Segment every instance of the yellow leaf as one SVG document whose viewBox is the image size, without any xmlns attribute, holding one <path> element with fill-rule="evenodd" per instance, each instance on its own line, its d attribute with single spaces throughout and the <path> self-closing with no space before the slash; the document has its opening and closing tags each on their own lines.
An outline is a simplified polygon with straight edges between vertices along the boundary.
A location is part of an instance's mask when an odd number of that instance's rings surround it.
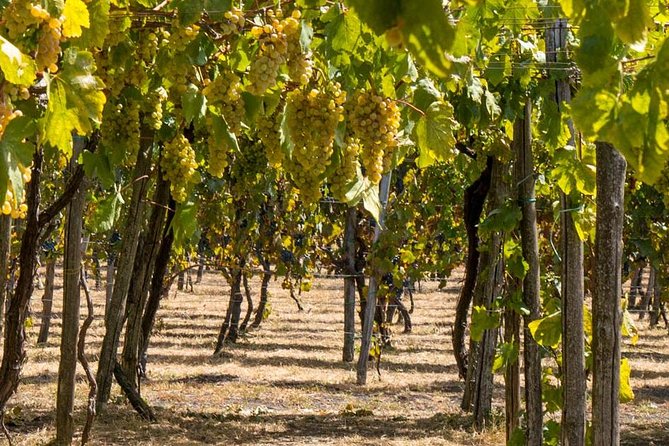
<svg viewBox="0 0 669 446">
<path fill-rule="evenodd" d="M 633 400 L 635 396 L 630 382 L 631 371 L 631 367 L 627 358 L 622 358 L 620 366 L 620 384 L 619 399 L 621 403 L 625 403 L 629 402 Z"/>
<path fill-rule="evenodd" d="M 85 3 L 81 0 L 66 0 L 65 3 L 63 13 L 63 35 L 66 37 L 79 37 L 82 33 L 82 28 L 90 28 L 90 23 L 89 12 Z"/>
</svg>

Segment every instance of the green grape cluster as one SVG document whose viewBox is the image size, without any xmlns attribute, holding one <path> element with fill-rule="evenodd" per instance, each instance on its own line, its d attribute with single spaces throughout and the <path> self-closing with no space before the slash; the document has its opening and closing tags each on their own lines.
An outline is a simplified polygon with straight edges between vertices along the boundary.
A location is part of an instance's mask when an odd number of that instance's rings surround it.
<svg viewBox="0 0 669 446">
<path fill-rule="evenodd" d="M 208 172 L 213 176 L 219 178 L 223 177 L 225 170 L 230 164 L 230 154 L 228 148 L 225 144 L 221 144 L 210 134 L 207 140 L 207 147 L 209 156 L 208 159 Z"/>
<path fill-rule="evenodd" d="M 247 91 L 255 95 L 262 95 L 270 88 L 276 85 L 277 79 L 281 65 L 285 63 L 288 49 L 287 37 L 283 29 L 283 22 L 270 11 L 269 12 L 271 22 L 262 26 L 254 26 L 251 30 L 251 34 L 259 43 L 259 47 L 256 55 L 251 64 L 248 77 L 250 84 Z"/>
<path fill-rule="evenodd" d="M 35 60 L 38 70 L 49 69 L 49 71 L 53 73 L 58 70 L 57 63 L 60 50 L 60 41 L 61 37 L 60 22 L 57 20 L 52 20 L 47 24 L 43 25 L 40 30 L 40 35 Z"/>
<path fill-rule="evenodd" d="M 224 15 L 225 20 L 221 24 L 221 33 L 224 35 L 233 35 L 239 33 L 243 28 L 245 21 L 243 10 L 237 7 L 232 6 L 231 10 L 225 12 Z"/>
<path fill-rule="evenodd" d="M 137 49 L 138 56 L 141 61 L 148 65 L 152 64 L 158 52 L 160 44 L 160 40 L 158 35 L 152 31 L 141 31 L 139 35 Z"/>
<path fill-rule="evenodd" d="M 281 115 L 280 110 L 283 108 L 279 105 L 273 114 L 269 115 L 263 115 L 258 118 L 256 123 L 258 136 L 265 150 L 266 156 L 271 166 L 276 167 L 281 165 L 284 158 L 284 154 L 281 145 L 280 129 L 281 125 Z"/>
<path fill-rule="evenodd" d="M 195 158 L 195 153 L 187 139 L 181 133 L 173 139 L 164 144 L 161 161 L 161 166 L 164 178 L 170 182 L 170 187 L 172 195 L 175 201 L 180 203 L 186 201 L 188 194 L 188 190 L 193 181 L 197 166 Z"/>
<path fill-rule="evenodd" d="M 11 40 L 16 40 L 26 32 L 29 28 L 39 24 L 44 20 L 48 20 L 50 16 L 48 12 L 38 5 L 33 5 L 30 0 L 15 0 L 5 7 L 2 13 L 2 21 L 7 31 L 7 34 Z"/>
<path fill-rule="evenodd" d="M 109 150 L 112 151 L 122 148 L 126 151 L 124 158 L 129 165 L 134 164 L 140 145 L 140 105 L 135 101 L 125 104 L 108 102 L 105 106 L 103 114 L 103 124 L 101 128 L 101 144 Z"/>
<path fill-rule="evenodd" d="M 231 167 L 231 189 L 233 196 L 242 197 L 248 196 L 250 190 L 255 187 L 262 178 L 266 175 L 267 161 L 262 144 L 257 141 L 240 140 L 240 151 Z"/>
<path fill-rule="evenodd" d="M 149 92 L 145 98 L 143 105 L 143 119 L 145 124 L 152 129 L 158 130 L 162 127 L 163 113 L 163 103 L 167 98 L 167 93 L 164 88 L 160 87 Z"/>
<path fill-rule="evenodd" d="M 395 101 L 381 96 L 371 91 L 359 91 L 355 95 L 347 111 L 347 117 L 354 136 L 359 139 L 362 148 L 361 153 L 362 162 L 367 176 L 374 184 L 378 184 L 384 170 L 384 158 L 396 145 L 396 138 L 400 123 L 400 112 Z"/>
<path fill-rule="evenodd" d="M 341 153 L 341 157 L 334 173 L 331 177 L 331 188 L 334 198 L 340 201 L 344 201 L 346 192 L 348 191 L 347 187 L 356 180 L 360 166 L 358 158 L 361 150 L 360 144 L 358 139 L 349 137 L 346 141 L 346 144 Z"/>
<path fill-rule="evenodd" d="M 218 106 L 232 133 L 239 134 L 242 129 L 242 121 L 245 115 L 245 106 L 243 98 L 241 94 L 242 87 L 240 78 L 232 71 L 228 70 L 222 72 L 204 88 L 203 92 L 207 98 L 208 102 L 213 105 Z"/>
<path fill-rule="evenodd" d="M 313 74 L 313 63 L 310 53 L 303 50 L 300 40 L 301 34 L 301 26 L 299 20 L 301 16 L 299 10 L 295 10 L 290 17 L 283 20 L 283 29 L 287 39 L 287 64 L 288 74 L 293 81 L 306 86 Z"/>
<path fill-rule="evenodd" d="M 164 34 L 169 38 L 169 44 L 172 49 L 177 52 L 181 52 L 185 50 L 188 45 L 196 38 L 200 30 L 199 26 L 195 24 L 184 27 L 179 24 L 176 18 L 172 22 L 172 32 Z"/>
<path fill-rule="evenodd" d="M 318 179 L 325 172 L 331 161 L 336 128 L 343 119 L 344 105 L 347 96 L 341 89 L 339 83 L 331 83 L 319 89 L 302 88 L 294 90 L 287 95 L 286 115 L 287 133 L 293 143 L 292 161 L 293 167 L 291 173 L 294 181 L 303 194 L 304 199 L 305 189 L 309 189 L 308 197 L 320 197 L 320 188 L 318 188 Z"/>
</svg>

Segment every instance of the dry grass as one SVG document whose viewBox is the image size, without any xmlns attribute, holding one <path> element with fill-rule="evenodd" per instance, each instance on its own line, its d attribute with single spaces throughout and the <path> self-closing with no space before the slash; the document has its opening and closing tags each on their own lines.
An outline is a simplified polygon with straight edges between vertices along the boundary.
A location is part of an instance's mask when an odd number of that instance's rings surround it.
<svg viewBox="0 0 669 446">
<path fill-rule="evenodd" d="M 95 421 L 92 445 L 290 444 L 487 445 L 504 444 L 503 426 L 477 434 L 469 428 L 469 417 L 458 410 L 462 389 L 452 356 L 450 335 L 456 291 L 439 292 L 434 283 L 423 284 L 423 292 L 417 295 L 413 334 L 396 334 L 393 349 L 384 351 L 380 378 L 370 369 L 370 384 L 363 388 L 356 386 L 354 366 L 340 361 L 343 326 L 341 280 L 320 279 L 311 292 L 302 296 L 307 311 L 300 313 L 278 282 L 272 282 L 271 293 L 272 314 L 262 327 L 228 348 L 222 358 L 210 357 L 227 302 L 227 288 L 219 276 L 208 273 L 193 294 L 180 293 L 163 302 L 149 354 L 149 377 L 142 385 L 143 396 L 155 407 L 159 422 L 150 425 L 138 418 L 114 386 L 109 410 Z M 628 353 L 634 367 L 633 382 L 638 398 L 622 408 L 625 444 L 669 444 L 669 347 L 667 331 L 644 331 L 640 343 Z M 29 358 L 18 393 L 9 406 L 21 409 L 9 426 L 18 445 L 40 445 L 54 437 L 54 423 L 60 305 L 56 303 L 50 343 L 43 347 L 34 347 L 38 326 L 30 329 Z M 83 424 L 87 386 L 82 372 L 78 373 L 76 422 L 80 429 Z M 98 354 L 102 333 L 102 322 L 99 316 L 89 335 L 88 356 Z M 496 412 L 502 413 L 501 378 L 497 377 Z M 97 315 L 101 315 L 104 298 L 102 291 L 94 293 Z M 361 409 L 355 416 L 346 408 Z"/>
</svg>

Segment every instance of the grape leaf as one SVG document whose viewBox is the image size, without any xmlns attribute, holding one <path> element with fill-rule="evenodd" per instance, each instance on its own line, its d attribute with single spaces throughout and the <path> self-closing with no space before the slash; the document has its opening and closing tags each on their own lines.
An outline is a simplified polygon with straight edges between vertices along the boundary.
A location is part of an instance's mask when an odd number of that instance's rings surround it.
<svg viewBox="0 0 669 446">
<path fill-rule="evenodd" d="M 196 232 L 198 226 L 197 221 L 197 207 L 195 203 L 191 201 L 178 204 L 176 211 L 171 224 L 172 229 L 174 232 L 174 242 L 176 246 L 182 246 L 191 239 Z"/>
<path fill-rule="evenodd" d="M 556 348 L 559 344 L 561 339 L 562 329 L 562 323 L 561 312 L 559 311 L 540 319 L 534 320 L 527 325 L 533 337 L 540 346 Z"/>
<path fill-rule="evenodd" d="M 207 107 L 207 102 L 206 98 L 198 89 L 195 85 L 190 84 L 182 96 L 182 103 L 184 119 L 187 125 L 194 121 L 199 122 L 204 118 Z"/>
<path fill-rule="evenodd" d="M 68 37 L 78 37 L 82 35 L 82 28 L 90 28 L 90 20 L 88 8 L 82 0 L 65 0 L 64 8 L 62 14 L 64 18 L 62 25 L 63 36 Z"/>
<path fill-rule="evenodd" d="M 360 18 L 378 35 L 382 34 L 388 29 L 396 25 L 397 19 L 401 9 L 401 0 L 347 0 L 346 4 L 352 7 L 357 13 Z"/>
<path fill-rule="evenodd" d="M 420 153 L 419 163 L 423 164 L 419 167 L 425 167 L 431 164 L 435 161 L 445 161 L 453 157 L 453 149 L 456 142 L 453 132 L 457 124 L 453 117 L 453 107 L 448 103 L 440 101 L 436 101 L 430 105 L 425 113 L 419 120 L 414 129 L 414 134 Z"/>
<path fill-rule="evenodd" d="M 28 86 L 32 84 L 36 77 L 36 67 L 34 61 L 28 56 L 24 54 L 15 46 L 0 35 L 0 68 L 4 75 L 6 80 L 14 84 Z"/>
<path fill-rule="evenodd" d="M 104 232 L 112 230 L 122 211 L 122 206 L 125 202 L 121 194 L 121 190 L 118 186 L 115 191 L 109 196 L 98 202 L 96 209 L 91 222 L 92 229 L 96 232 Z"/>
<path fill-rule="evenodd" d="M 101 48 L 109 31 L 109 16 L 110 4 L 109 0 L 92 0 L 88 5 L 90 26 L 82 29 L 81 35 L 76 41 L 77 45 L 83 48 L 88 48 L 92 47 Z"/>
<path fill-rule="evenodd" d="M 31 118 L 22 116 L 12 119 L 7 125 L 0 141 L 0 196 L 5 197 L 7 189 L 8 183 L 11 183 L 14 193 L 15 200 L 19 203 L 23 200 L 24 186 L 22 174 L 19 166 L 26 167 L 30 165 L 35 148 L 34 144 L 26 140 L 35 135 L 35 126 L 34 122 Z"/>
<path fill-rule="evenodd" d="M 500 313 L 496 312 L 489 312 L 487 308 L 483 306 L 474 306 L 472 314 L 470 335 L 472 340 L 479 343 L 483 338 L 484 331 L 498 327 L 500 323 Z"/>
<path fill-rule="evenodd" d="M 631 374 L 631 367 L 627 358 L 622 358 L 620 365 L 620 378 L 619 399 L 621 403 L 625 403 L 629 402 L 633 400 L 635 396 L 632 388 L 630 380 Z"/>
</svg>

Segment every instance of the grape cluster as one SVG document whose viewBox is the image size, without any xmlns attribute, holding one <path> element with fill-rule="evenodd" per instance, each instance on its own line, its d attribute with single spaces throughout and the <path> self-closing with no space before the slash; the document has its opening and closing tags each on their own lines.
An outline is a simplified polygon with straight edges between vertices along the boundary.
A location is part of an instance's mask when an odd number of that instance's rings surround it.
<svg viewBox="0 0 669 446">
<path fill-rule="evenodd" d="M 331 83 L 318 89 L 300 88 L 287 94 L 286 119 L 288 135 L 293 143 L 292 162 L 294 166 L 290 169 L 293 179 L 303 195 L 316 199 L 320 198 L 319 178 L 325 171 L 329 165 L 332 154 L 336 127 L 343 119 L 344 105 L 347 95 L 342 91 L 338 83 Z"/>
<path fill-rule="evenodd" d="M 288 74 L 293 81 L 303 85 L 307 84 L 312 76 L 313 72 L 313 63 L 310 53 L 303 50 L 300 40 L 301 34 L 301 28 L 299 20 L 301 16 L 300 10 L 295 10 L 290 17 L 283 20 L 283 28 L 287 41 L 287 62 Z"/>
<path fill-rule="evenodd" d="M 195 153 L 187 139 L 181 133 L 173 139 L 164 144 L 161 161 L 161 167 L 165 179 L 170 181 L 170 185 L 172 196 L 176 202 L 183 202 L 187 199 L 189 187 L 193 181 L 197 166 L 195 158 Z"/>
<path fill-rule="evenodd" d="M 245 20 L 243 10 L 239 8 L 233 6 L 231 10 L 225 12 L 224 15 L 225 21 L 221 23 L 221 33 L 224 35 L 233 35 L 239 33 L 243 28 Z"/>
<path fill-rule="evenodd" d="M 26 203 L 17 203 L 17 202 L 11 183 L 9 183 L 6 193 L 4 202 L 2 203 L 1 210 L 3 215 L 10 215 L 12 218 L 17 219 L 21 218 L 22 219 L 26 217 L 27 207 Z"/>
<path fill-rule="evenodd" d="M 207 169 L 210 174 L 215 177 L 221 178 L 230 163 L 230 155 L 231 149 L 226 142 L 217 140 L 214 136 L 214 131 L 212 127 L 212 120 L 209 116 L 206 121 L 208 133 L 207 141 L 208 159 L 208 165 Z"/>
<path fill-rule="evenodd" d="M 347 111 L 347 117 L 354 136 L 360 140 L 362 160 L 366 175 L 375 184 L 379 183 L 384 167 L 384 160 L 396 145 L 396 138 L 400 123 L 400 112 L 395 101 L 381 96 L 371 91 L 361 91 L 356 93 Z"/>
<path fill-rule="evenodd" d="M 40 35 L 35 60 L 38 70 L 48 69 L 51 73 L 55 73 L 58 69 L 57 62 L 60 51 L 61 25 L 60 21 L 57 19 L 51 19 L 48 23 L 43 25 L 40 29 Z"/>
<path fill-rule="evenodd" d="M 331 177 L 331 188 L 334 198 L 340 201 L 345 201 L 345 195 L 350 185 L 356 180 L 360 166 L 358 159 L 359 154 L 361 150 L 359 140 L 349 137 L 346 142 L 346 144 L 342 151 L 340 160 L 334 173 Z"/>
<path fill-rule="evenodd" d="M 158 131 L 162 127 L 163 111 L 163 103 L 167 98 L 167 93 L 164 88 L 160 87 L 151 91 L 147 95 L 143 104 L 143 108 L 144 116 L 143 115 L 144 122 L 147 126 Z"/>
<path fill-rule="evenodd" d="M 218 106 L 232 133 L 239 134 L 242 128 L 242 121 L 245 115 L 245 106 L 243 98 L 241 95 L 241 80 L 232 70 L 227 70 L 222 72 L 204 88 L 203 92 L 207 98 L 208 102 L 213 105 Z"/>
<path fill-rule="evenodd" d="M 280 166 L 284 158 L 283 151 L 281 145 L 280 129 L 281 125 L 281 115 L 280 110 L 283 108 L 279 105 L 273 114 L 267 115 L 263 115 L 258 118 L 256 123 L 258 136 L 264 147 L 266 156 L 271 166 L 276 167 Z"/>
<path fill-rule="evenodd" d="M 176 52 L 184 51 L 188 45 L 196 38 L 200 30 L 199 26 L 195 24 L 184 27 L 179 24 L 176 18 L 172 22 L 172 32 L 165 35 L 169 37 L 169 45 Z"/>
<path fill-rule="evenodd" d="M 137 52 L 141 61 L 149 65 L 154 61 L 159 49 L 160 41 L 159 36 L 152 31 L 141 31 L 138 39 Z"/>
<path fill-rule="evenodd" d="M 259 43 L 258 51 L 250 66 L 248 91 L 255 95 L 260 95 L 264 94 L 266 90 L 276 85 L 277 79 L 281 65 L 285 63 L 287 55 L 288 49 L 287 37 L 284 31 L 284 23 L 279 20 L 281 14 L 268 11 L 271 22 L 261 26 L 254 26 L 251 30 L 251 34 Z"/>
<path fill-rule="evenodd" d="M 10 39 L 16 40 L 26 32 L 29 28 L 39 24 L 50 17 L 49 13 L 40 6 L 32 4 L 31 0 L 17 0 L 12 2 L 6 7 L 2 13 L 2 21 Z"/>
<path fill-rule="evenodd" d="M 101 128 L 101 145 L 111 151 L 117 150 L 119 146 L 125 149 L 125 160 L 130 164 L 134 164 L 140 145 L 140 107 L 138 103 L 133 101 L 126 104 L 108 102 L 105 106 L 103 114 L 103 124 Z"/>
</svg>

